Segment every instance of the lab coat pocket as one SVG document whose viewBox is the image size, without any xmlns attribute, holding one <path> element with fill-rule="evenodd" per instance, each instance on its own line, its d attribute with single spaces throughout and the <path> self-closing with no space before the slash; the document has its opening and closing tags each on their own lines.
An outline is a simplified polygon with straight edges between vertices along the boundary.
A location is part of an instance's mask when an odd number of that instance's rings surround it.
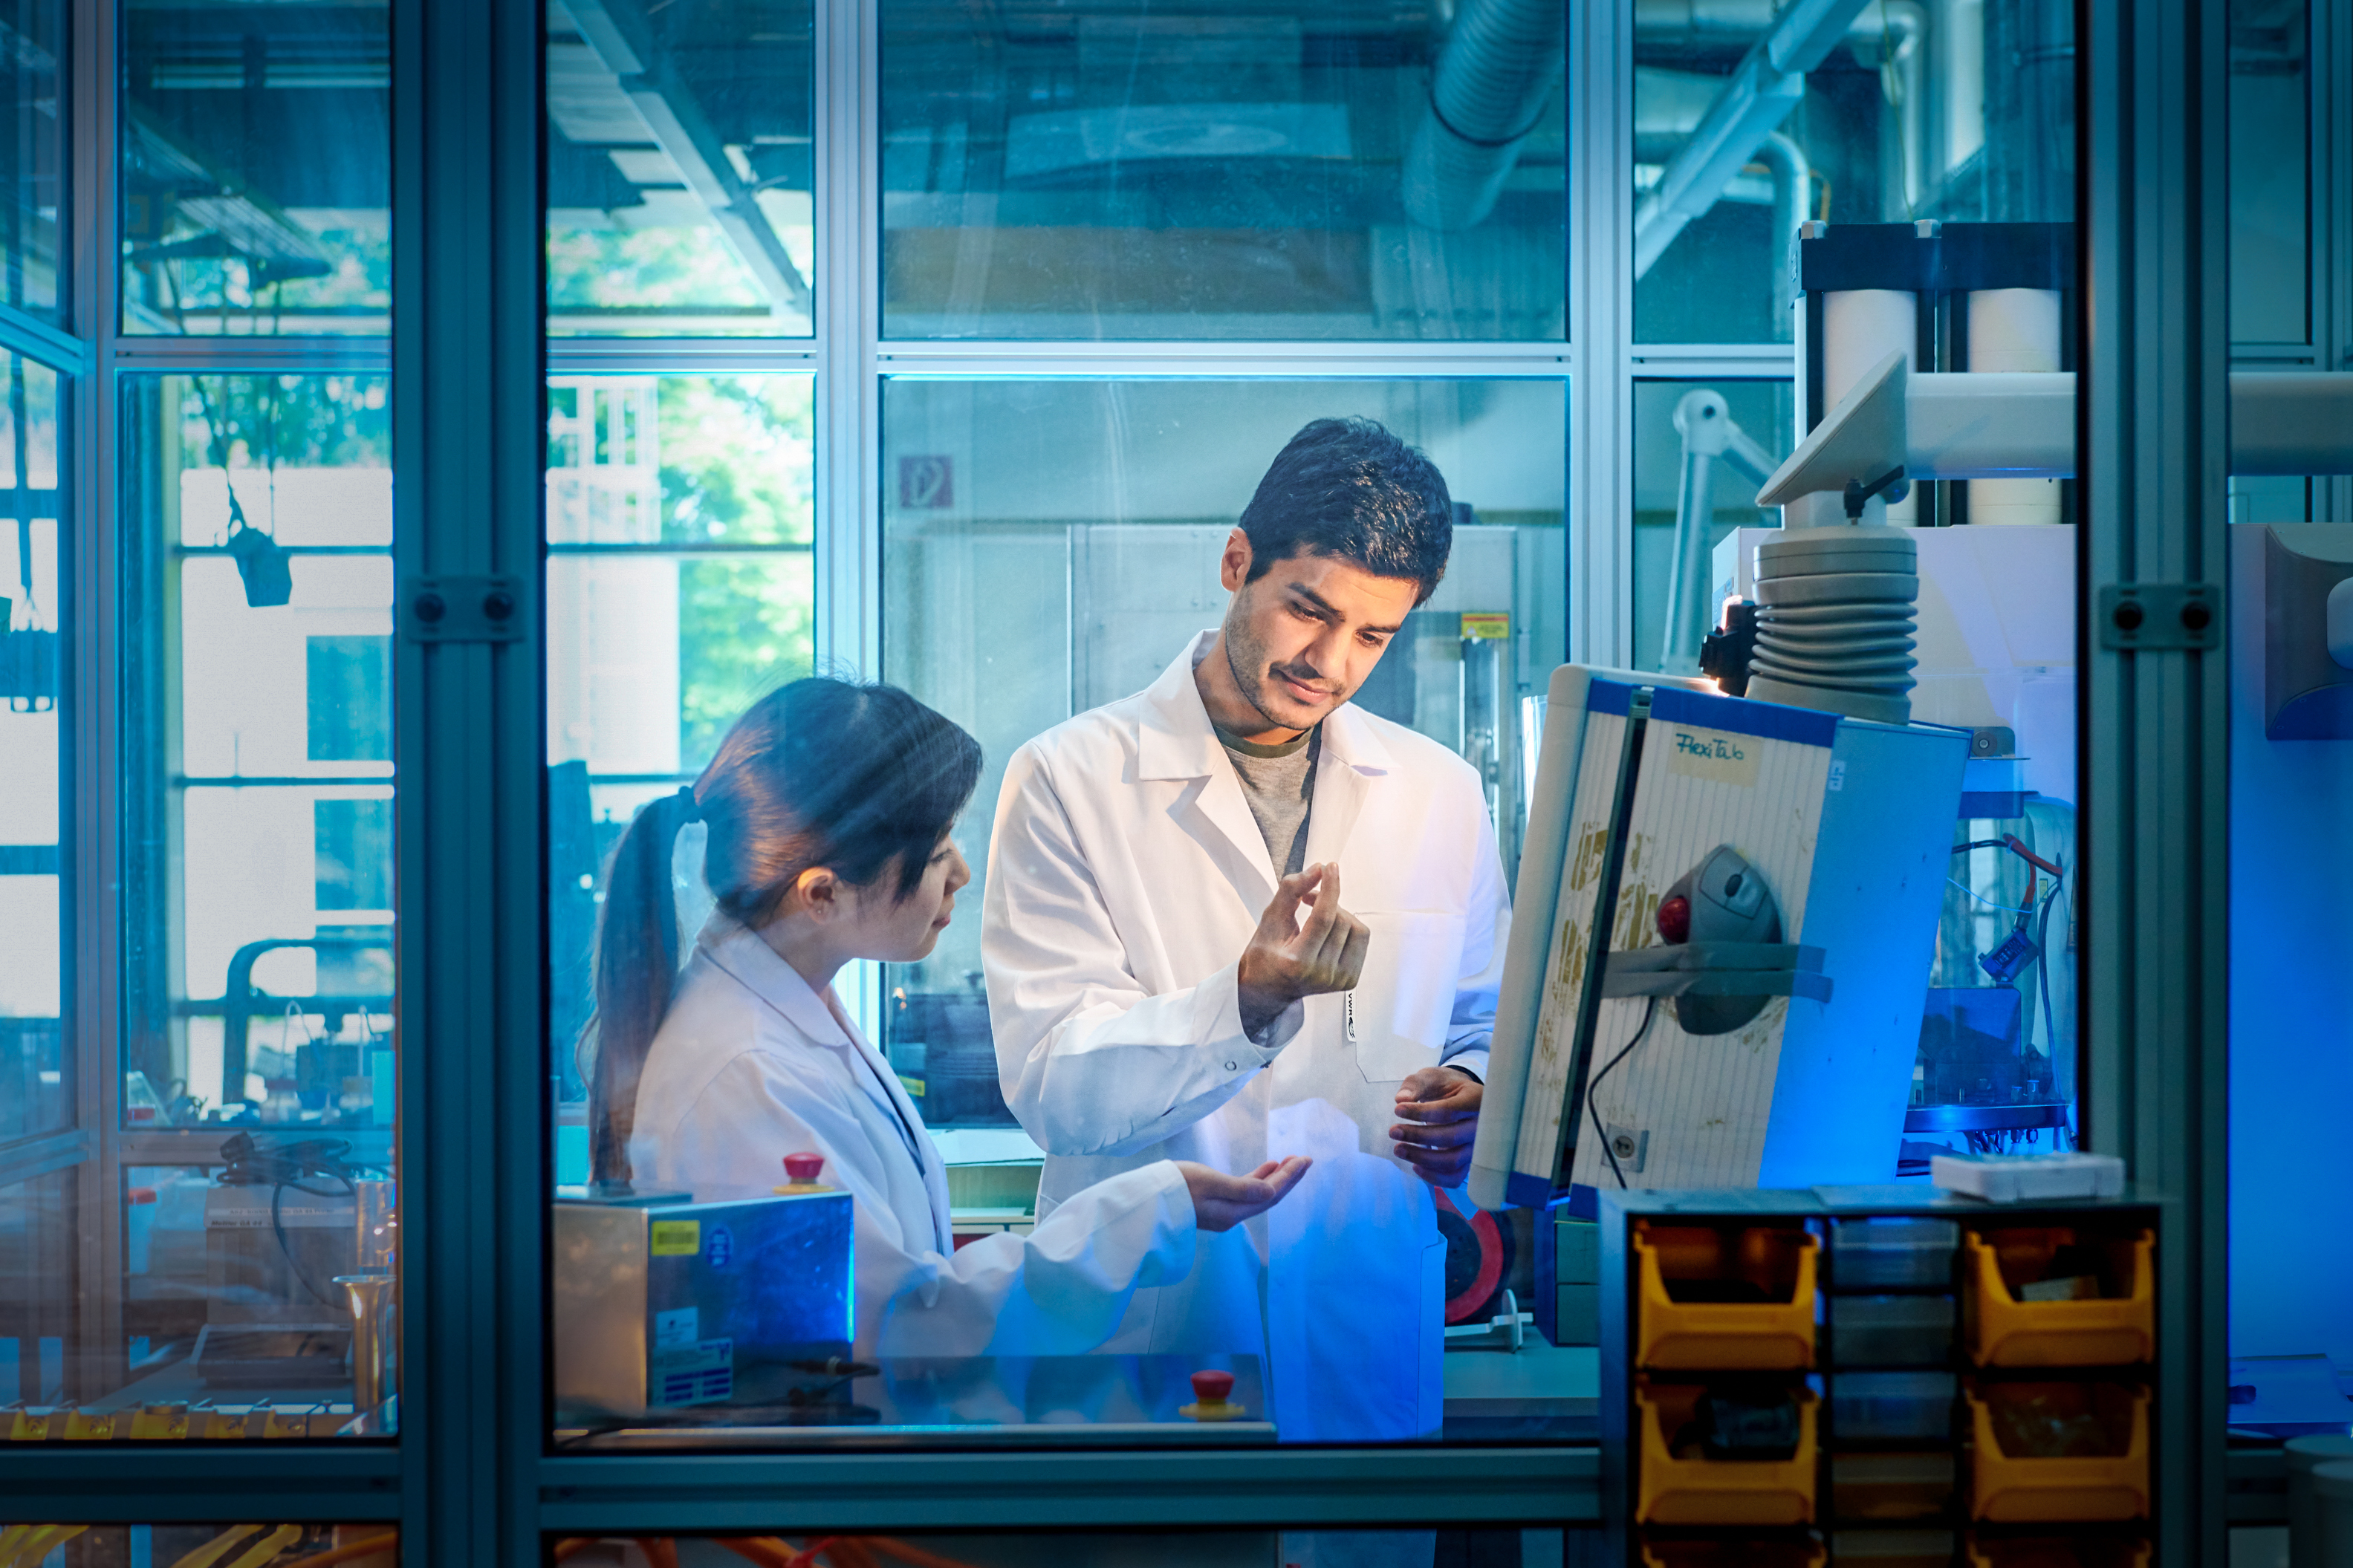
<svg viewBox="0 0 2353 1568">
<path fill-rule="evenodd" d="M 1463 918 L 1454 913 L 1357 910 L 1371 937 L 1358 986 L 1342 998 L 1343 1030 L 1365 1080 L 1375 1083 L 1396 1083 L 1419 1068 L 1438 1065 L 1457 991 L 1465 927 Z"/>
</svg>

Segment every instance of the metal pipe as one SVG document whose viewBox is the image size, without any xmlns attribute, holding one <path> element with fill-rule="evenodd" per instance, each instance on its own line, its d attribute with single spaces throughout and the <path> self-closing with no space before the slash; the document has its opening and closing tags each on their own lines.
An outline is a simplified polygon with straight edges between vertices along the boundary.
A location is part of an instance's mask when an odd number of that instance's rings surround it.
<svg viewBox="0 0 2353 1568">
<path fill-rule="evenodd" d="M 2245 476 L 2307 476 L 2353 473 L 2353 373 L 2298 372 L 2231 372 L 2230 472 Z"/>
<path fill-rule="evenodd" d="M 1762 485 L 1776 467 L 1773 458 L 1732 419 L 1725 397 L 1714 389 L 1699 388 L 1686 394 L 1676 405 L 1672 418 L 1683 447 L 1679 477 L 1674 542 L 1660 668 L 1670 672 L 1696 672 L 1701 643 L 1713 618 L 1707 600 L 1715 465 L 1720 460 L 1754 484 Z"/>
<path fill-rule="evenodd" d="M 1431 78 L 1429 98 L 1407 155 L 1400 189 L 1408 214 L 1417 224 L 1440 231 L 1472 227 L 1491 212 L 1525 138 L 1534 130 L 1563 68 L 1567 7 L 1560 0 L 1463 0 Z"/>
<path fill-rule="evenodd" d="M 1798 228 L 1810 217 L 1811 170 L 1805 153 L 1793 139 L 1777 131 L 1766 137 L 1757 148 L 1757 159 L 1769 170 L 1773 190 L 1773 235 L 1779 252 L 1775 256 L 1774 297 L 1777 314 L 1784 316 L 1792 309 L 1796 295 L 1796 258 L 1793 247 Z"/>
<path fill-rule="evenodd" d="M 394 1324 L 396 1275 L 370 1273 L 336 1277 L 334 1282 L 346 1289 L 353 1322 L 352 1350 L 354 1415 L 364 1415 L 379 1408 L 392 1391 L 392 1350 L 396 1338 Z"/>
<path fill-rule="evenodd" d="M 1689 141 L 1663 170 L 1660 181 L 1634 215 L 1636 277 L 1643 276 L 1690 221 L 1711 209 L 1728 182 L 1756 155 L 1765 138 L 1777 131 L 1803 97 L 1806 77 L 1848 33 L 1868 0 L 1796 0 L 1748 51 Z"/>
<path fill-rule="evenodd" d="M 1883 55 L 1881 65 L 1883 90 L 1896 110 L 1902 201 L 1906 216 L 1916 216 L 1925 195 L 1926 114 L 1925 86 L 1927 18 L 1919 0 L 1878 0 L 1873 9 L 1882 24 Z"/>
</svg>

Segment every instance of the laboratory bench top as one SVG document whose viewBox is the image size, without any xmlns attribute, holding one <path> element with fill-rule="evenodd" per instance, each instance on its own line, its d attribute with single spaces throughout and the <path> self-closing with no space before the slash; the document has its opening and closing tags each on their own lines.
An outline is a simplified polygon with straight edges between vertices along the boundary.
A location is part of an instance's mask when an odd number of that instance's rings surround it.
<svg viewBox="0 0 2353 1568">
<path fill-rule="evenodd" d="M 1170 1444 L 1221 1446 L 1271 1443 L 1276 1431 L 1266 1416 L 1265 1380 L 1257 1356 L 1094 1355 L 1050 1357 L 882 1358 L 839 1378 L 811 1377 L 785 1405 L 689 1406 L 665 1410 L 656 1416 L 617 1416 L 601 1421 L 586 1413 L 558 1411 L 555 1444 L 565 1449 L 731 1448 L 816 1446 L 829 1447 Z M 1230 1416 L 1206 1420 L 1186 1412 L 1198 1402 L 1191 1375 L 1203 1370 L 1231 1373 Z"/>
<path fill-rule="evenodd" d="M 1182 1445 L 1188 1447 L 1272 1444 L 1279 1434 L 1266 1415 L 1263 1374 L 1256 1356 L 1095 1355 L 1038 1358 L 886 1359 L 829 1388 L 811 1387 L 809 1402 L 787 1406 L 698 1406 L 599 1422 L 582 1413 L 559 1412 L 556 1445 L 570 1451 L 798 1447 L 876 1447 Z M 1555 1348 L 1530 1332 L 1521 1347 L 1452 1351 L 1444 1358 L 1444 1437 L 1451 1441 L 1592 1442 L 1598 1431 L 1598 1353 L 1591 1348 Z M 1231 1372 L 1237 1418 L 1199 1421 L 1185 1412 L 1197 1399 L 1189 1376 L 1207 1368 Z"/>
</svg>

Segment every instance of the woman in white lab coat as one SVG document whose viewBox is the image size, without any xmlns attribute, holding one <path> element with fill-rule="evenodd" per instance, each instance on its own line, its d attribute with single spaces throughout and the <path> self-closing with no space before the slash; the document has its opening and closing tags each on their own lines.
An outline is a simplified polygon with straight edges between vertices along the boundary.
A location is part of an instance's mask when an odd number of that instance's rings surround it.
<svg viewBox="0 0 2353 1568">
<path fill-rule="evenodd" d="M 1070 1354 L 1093 1350 L 1120 1321 L 1136 1289 L 1173 1283 L 1191 1270 L 1196 1230 L 1223 1230 L 1273 1205 L 1302 1176 L 1305 1160 L 1271 1162 L 1239 1178 L 1191 1162 L 1156 1162 L 1073 1194 L 1028 1236 L 1001 1234 L 954 1247 L 944 1165 L 893 1072 L 846 1016 L 830 983 L 849 961 L 914 962 L 930 953 L 970 872 L 947 835 L 978 778 L 980 748 L 965 731 L 898 689 L 818 679 L 793 682 L 760 700 L 735 723 L 697 784 L 643 807 L 616 849 L 599 931 L 592 1095 L 594 1176 L 602 1185 L 767 1192 L 785 1179 L 784 1155 L 823 1154 L 823 1179 L 855 1197 L 856 1352 L 860 1355 Z M 716 909 L 681 969 L 671 868 L 677 831 L 695 820 L 708 828 L 703 873 Z"/>
</svg>

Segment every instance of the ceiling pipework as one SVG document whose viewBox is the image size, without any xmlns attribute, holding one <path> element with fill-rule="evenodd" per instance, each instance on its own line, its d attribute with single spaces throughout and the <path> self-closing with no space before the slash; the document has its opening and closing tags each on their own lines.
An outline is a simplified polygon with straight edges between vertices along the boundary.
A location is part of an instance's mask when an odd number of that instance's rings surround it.
<svg viewBox="0 0 2353 1568">
<path fill-rule="evenodd" d="M 1431 78 L 1429 98 L 1408 154 L 1401 184 L 1404 205 L 1412 221 L 1432 229 L 1455 230 L 1474 226 L 1490 214 L 1526 137 L 1534 131 L 1563 68 L 1566 7 L 1559 0 L 1463 0 Z"/>
</svg>

